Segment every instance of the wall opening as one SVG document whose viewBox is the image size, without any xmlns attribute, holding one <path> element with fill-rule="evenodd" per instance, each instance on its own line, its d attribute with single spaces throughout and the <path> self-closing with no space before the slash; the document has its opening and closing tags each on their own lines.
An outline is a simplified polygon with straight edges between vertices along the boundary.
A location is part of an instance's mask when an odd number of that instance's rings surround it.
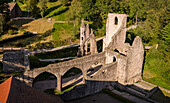
<svg viewBox="0 0 170 103">
<path fill-rule="evenodd" d="M 34 88 L 42 91 L 53 90 L 57 87 L 57 77 L 53 74 L 48 72 L 44 72 L 40 74 L 33 80 L 32 87 Z"/>
<path fill-rule="evenodd" d="M 70 88 L 79 84 L 83 84 L 83 80 L 84 76 L 83 78 L 83 73 L 81 69 L 74 67 L 70 69 L 65 73 L 64 74 L 62 77 L 62 91 L 66 90 L 66 89 Z"/>
<path fill-rule="evenodd" d="M 87 76 L 91 77 L 92 78 L 95 73 L 99 71 L 98 70 L 102 67 L 102 64 L 97 62 L 98 63 L 94 63 L 87 71 Z"/>
<path fill-rule="evenodd" d="M 114 55 L 113 60 L 113 62 L 116 62 L 116 57 Z"/>
<path fill-rule="evenodd" d="M 118 25 L 118 19 L 119 18 L 115 17 L 115 25 Z"/>
</svg>

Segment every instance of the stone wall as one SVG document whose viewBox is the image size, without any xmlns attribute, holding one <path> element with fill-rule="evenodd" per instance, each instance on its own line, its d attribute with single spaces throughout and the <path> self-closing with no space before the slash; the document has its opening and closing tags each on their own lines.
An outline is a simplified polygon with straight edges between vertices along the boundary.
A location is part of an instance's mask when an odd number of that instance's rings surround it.
<svg viewBox="0 0 170 103">
<path fill-rule="evenodd" d="M 128 72 L 127 80 L 129 83 L 133 83 L 142 79 L 141 76 L 142 78 L 141 74 L 142 76 L 142 69 L 144 57 L 144 50 L 142 42 L 142 40 L 138 35 L 134 40 L 133 44 L 132 45 L 130 53 L 129 51 L 127 58 L 128 56 L 128 64 L 127 71 L 128 69 L 127 73 Z"/>
<path fill-rule="evenodd" d="M 20 72 L 25 70 L 24 56 L 24 52 L 22 51 L 19 51 L 15 52 L 5 52 L 3 55 L 3 71 L 6 72 Z"/>
<path fill-rule="evenodd" d="M 114 82 L 106 81 L 93 81 L 87 80 L 85 84 L 83 85 L 78 86 L 71 90 L 72 91 L 66 92 L 62 95 L 62 99 L 65 100 L 69 100 L 83 97 L 94 94 L 99 92 L 103 89 L 107 87 L 109 85 L 113 83 Z"/>
</svg>

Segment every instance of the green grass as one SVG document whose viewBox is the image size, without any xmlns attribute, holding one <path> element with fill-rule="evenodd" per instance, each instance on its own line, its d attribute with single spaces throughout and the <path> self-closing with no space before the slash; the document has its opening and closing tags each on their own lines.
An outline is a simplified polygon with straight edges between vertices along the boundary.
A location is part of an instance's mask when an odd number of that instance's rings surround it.
<svg viewBox="0 0 170 103">
<path fill-rule="evenodd" d="M 36 53 L 35 56 L 41 59 L 48 59 L 61 58 L 69 57 L 73 57 L 77 55 L 78 47 L 71 47 L 73 48 L 68 48 L 56 51 L 50 52 L 40 53 Z"/>
<path fill-rule="evenodd" d="M 158 74 L 150 71 L 151 71 L 147 70 L 144 71 L 144 75 L 143 75 L 143 78 L 145 81 L 147 81 L 156 85 L 158 85 L 159 86 L 170 90 L 170 81 L 169 81 Z M 149 74 L 148 76 L 147 74 Z M 147 72 L 147 73 L 146 73 Z M 149 73 L 148 73 L 149 72 Z"/>
<path fill-rule="evenodd" d="M 53 36 L 52 34 L 53 40 L 65 40 L 71 38 L 69 39 L 74 38 L 74 31 L 73 33 L 74 29 L 74 25 L 71 23 L 55 23 L 53 26 Z"/>
<path fill-rule="evenodd" d="M 145 60 L 144 70 L 143 75 L 143 79 L 149 82 L 162 87 L 170 90 L 170 65 L 168 61 L 164 60 L 164 54 L 162 53 L 158 50 L 154 48 L 153 48 L 149 50 L 150 51 L 146 53 Z"/>
<path fill-rule="evenodd" d="M 56 95 L 60 95 L 71 90 L 75 87 L 80 85 L 84 85 L 82 84 L 79 84 L 72 86 L 66 89 L 65 89 L 62 91 L 61 92 L 56 90 L 56 88 L 54 91 Z"/>
<path fill-rule="evenodd" d="M 66 20 L 66 16 L 65 15 L 68 9 L 68 6 L 62 5 L 60 1 L 56 2 L 49 2 L 47 5 L 48 8 L 45 14 L 46 14 L 45 18 L 55 18 L 56 21 L 65 21 Z"/>
</svg>

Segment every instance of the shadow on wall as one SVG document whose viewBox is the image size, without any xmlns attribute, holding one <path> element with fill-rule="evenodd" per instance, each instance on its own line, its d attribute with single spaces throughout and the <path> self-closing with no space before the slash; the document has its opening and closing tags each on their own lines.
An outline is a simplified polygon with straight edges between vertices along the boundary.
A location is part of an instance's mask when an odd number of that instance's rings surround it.
<svg viewBox="0 0 170 103">
<path fill-rule="evenodd" d="M 61 95 L 61 96 L 64 101 L 68 101 L 73 100 L 75 99 L 84 97 L 90 95 L 100 92 L 105 88 L 108 88 L 113 91 L 114 89 L 114 91 L 116 90 L 118 94 L 114 94 L 113 92 L 109 92 L 112 94 L 113 93 L 114 95 L 111 96 L 118 97 L 118 99 L 123 98 L 124 102 L 127 102 L 127 99 L 129 99 L 131 103 L 136 101 L 132 99 L 130 99 L 130 97 L 134 96 L 138 98 L 137 100 L 141 100 L 147 102 L 155 102 L 155 101 L 163 103 L 168 103 L 170 100 L 170 98 L 164 95 L 161 90 L 157 87 L 156 87 L 149 91 L 143 89 L 133 85 L 123 85 L 116 82 L 110 81 L 96 81 L 86 80 L 86 84 L 77 86 L 71 90 Z M 111 95 L 109 93 L 107 94 Z"/>
<path fill-rule="evenodd" d="M 125 43 L 129 43 L 132 47 L 132 44 L 136 36 L 135 34 L 131 32 L 127 32 L 126 34 L 126 38 Z"/>
</svg>

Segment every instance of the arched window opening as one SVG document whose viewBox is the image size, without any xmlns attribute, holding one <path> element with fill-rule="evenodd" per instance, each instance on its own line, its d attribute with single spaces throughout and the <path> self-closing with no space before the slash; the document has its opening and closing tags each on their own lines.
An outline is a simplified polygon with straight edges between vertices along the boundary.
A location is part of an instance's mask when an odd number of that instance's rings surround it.
<svg viewBox="0 0 170 103">
<path fill-rule="evenodd" d="M 118 19 L 119 18 L 115 17 L 115 25 L 118 25 Z"/>
<path fill-rule="evenodd" d="M 87 76 L 91 77 L 92 76 L 97 72 L 99 71 L 99 70 L 102 66 L 102 64 L 100 63 L 96 63 L 98 64 L 94 63 L 94 65 L 91 66 L 87 71 Z"/>
<path fill-rule="evenodd" d="M 116 57 L 114 55 L 113 60 L 113 62 L 116 62 Z"/>
</svg>

